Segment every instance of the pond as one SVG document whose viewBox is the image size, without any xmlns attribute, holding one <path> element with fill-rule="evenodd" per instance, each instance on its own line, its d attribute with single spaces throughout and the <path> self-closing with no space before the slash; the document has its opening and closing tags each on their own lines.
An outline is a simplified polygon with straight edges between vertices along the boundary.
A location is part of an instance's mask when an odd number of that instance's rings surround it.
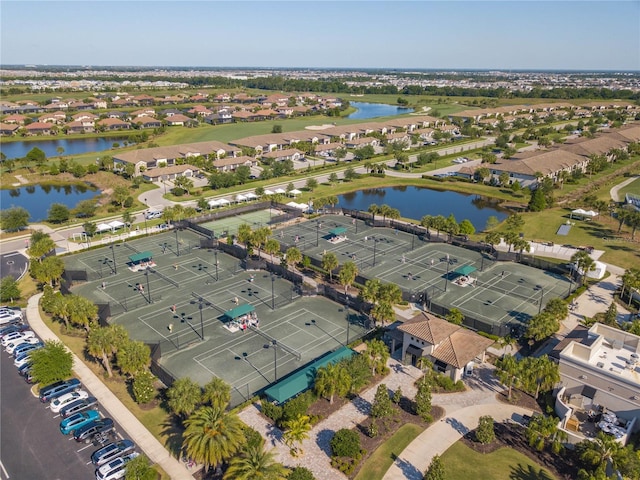
<svg viewBox="0 0 640 480">
<path fill-rule="evenodd" d="M 350 119 L 366 119 L 380 117 L 397 115 L 411 113 L 415 109 L 392 105 L 361 102 L 350 102 L 350 106 L 358 109 L 354 112 L 346 117 Z"/>
<path fill-rule="evenodd" d="M 24 207 L 30 214 L 30 222 L 35 222 L 45 220 L 48 215 L 48 211 L 52 203 L 60 203 L 65 205 L 70 208 L 74 208 L 80 200 L 90 199 L 96 196 L 100 193 L 96 188 L 82 184 L 67 185 L 61 186 L 46 185 L 39 185 L 27 186 L 11 189 L 4 189 L 0 190 L 0 204 L 2 209 L 7 209 L 11 207 Z"/>
<path fill-rule="evenodd" d="M 60 147 L 64 149 L 63 154 L 68 155 L 82 154 L 89 152 L 99 152 L 111 149 L 114 143 L 122 144 L 128 138 L 111 137 L 107 138 L 85 138 L 63 139 L 53 139 L 30 141 L 21 141 L 2 143 L 0 147 L 2 152 L 6 155 L 7 159 L 24 158 L 30 150 L 36 147 L 42 150 L 48 158 L 60 155 L 57 149 Z"/>
<path fill-rule="evenodd" d="M 340 207 L 367 211 L 371 204 L 381 205 L 385 204 L 400 211 L 402 217 L 419 220 L 426 215 L 436 216 L 441 215 L 447 217 L 452 213 L 458 222 L 467 219 L 473 224 L 477 231 L 484 230 L 489 216 L 496 216 L 500 222 L 508 216 L 508 212 L 498 207 L 497 201 L 484 197 L 456 192 L 435 190 L 422 187 L 408 186 L 401 186 L 362 190 L 338 196 Z"/>
</svg>

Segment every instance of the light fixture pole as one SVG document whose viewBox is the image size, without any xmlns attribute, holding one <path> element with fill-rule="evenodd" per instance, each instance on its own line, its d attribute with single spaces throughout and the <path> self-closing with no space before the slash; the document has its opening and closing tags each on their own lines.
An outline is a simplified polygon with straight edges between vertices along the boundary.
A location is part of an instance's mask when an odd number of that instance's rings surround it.
<svg viewBox="0 0 640 480">
<path fill-rule="evenodd" d="M 541 293 L 539 301 L 539 309 L 538 314 L 540 314 L 542 309 L 543 298 L 544 294 L 544 289 L 541 285 L 540 287 L 540 293 Z"/>
<path fill-rule="evenodd" d="M 276 382 L 278 380 L 277 371 L 277 342 L 275 339 L 271 341 L 271 348 L 273 349 L 274 353 L 274 376 Z"/>
<path fill-rule="evenodd" d="M 145 270 L 144 274 L 146 278 L 147 288 L 148 303 L 150 303 L 152 302 L 150 290 L 149 277 L 149 269 Z"/>
<path fill-rule="evenodd" d="M 114 270 L 114 274 L 117 274 L 117 267 L 115 259 L 114 245 L 112 244 L 110 247 L 112 254 L 113 266 Z"/>
<path fill-rule="evenodd" d="M 178 258 L 180 255 L 179 245 L 178 234 L 178 226 L 176 225 L 175 224 L 174 228 L 176 240 L 176 244 L 177 254 Z"/>
<path fill-rule="evenodd" d="M 319 220 L 316 220 L 316 233 L 317 231 L 316 240 L 316 247 L 320 246 L 319 245 Z"/>
<path fill-rule="evenodd" d="M 218 254 L 217 250 L 214 250 L 215 260 L 216 276 L 216 280 L 217 282 L 219 278 L 218 273 Z"/>
<path fill-rule="evenodd" d="M 349 344 L 350 328 L 349 309 L 349 299 L 347 296 L 345 304 L 346 317 L 347 327 L 347 337 L 345 346 Z"/>
<path fill-rule="evenodd" d="M 200 324 L 201 322 L 201 337 L 204 342 L 204 336 L 203 317 L 203 312 L 202 314 L 203 306 L 203 300 L 201 296 L 199 299 Z"/>
<path fill-rule="evenodd" d="M 272 297 L 271 306 L 272 310 L 275 310 L 275 304 L 274 299 L 275 299 L 274 295 L 274 291 L 275 275 L 271 274 L 271 285 Z"/>
<path fill-rule="evenodd" d="M 447 266 L 445 280 L 445 286 L 444 290 L 446 293 L 447 289 L 449 272 L 450 257 L 448 253 L 446 256 Z"/>
<path fill-rule="evenodd" d="M 375 267 L 376 263 L 376 250 L 377 240 L 375 237 L 371 237 L 374 243 L 373 254 L 373 267 Z"/>
</svg>

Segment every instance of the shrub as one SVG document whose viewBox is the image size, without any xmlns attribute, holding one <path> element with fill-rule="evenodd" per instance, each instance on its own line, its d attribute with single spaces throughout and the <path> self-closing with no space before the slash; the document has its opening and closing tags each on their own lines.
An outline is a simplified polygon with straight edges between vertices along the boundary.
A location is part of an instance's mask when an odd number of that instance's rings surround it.
<svg viewBox="0 0 640 480">
<path fill-rule="evenodd" d="M 156 391 L 154 387 L 154 382 L 155 378 L 151 372 L 147 371 L 144 371 L 136 375 L 133 380 L 132 389 L 136 403 L 140 404 L 144 404 L 148 403 L 154 399 L 156 395 Z"/>
<path fill-rule="evenodd" d="M 125 200 L 123 205 L 125 209 L 126 208 L 130 208 L 133 204 L 134 200 L 132 196 L 128 196 Z"/>
<path fill-rule="evenodd" d="M 186 192 L 186 190 L 180 187 L 175 187 L 171 189 L 171 193 L 175 196 L 179 196 L 177 197 L 183 196 Z"/>
<path fill-rule="evenodd" d="M 477 441 L 483 444 L 488 444 L 495 440 L 494 420 L 490 415 L 486 415 L 480 417 L 478 426 L 475 432 L 475 437 Z"/>
<path fill-rule="evenodd" d="M 312 391 L 309 390 L 286 402 L 283 407 L 282 421 L 288 421 L 296 418 L 300 416 L 305 415 L 311 404 L 315 401 L 315 397 Z"/>
<path fill-rule="evenodd" d="M 337 431 L 331 440 L 330 445 L 332 453 L 332 456 L 339 457 L 345 457 L 354 458 L 359 455 L 361 450 L 360 439 L 358 433 L 353 430 L 347 429 L 342 429 Z"/>
<path fill-rule="evenodd" d="M 283 409 L 282 407 L 263 400 L 261 403 L 262 413 L 273 421 L 274 423 L 278 424 L 283 415 Z"/>
<path fill-rule="evenodd" d="M 313 473 L 307 468 L 298 466 L 291 470 L 290 474 L 287 476 L 287 480 L 315 480 Z"/>
</svg>

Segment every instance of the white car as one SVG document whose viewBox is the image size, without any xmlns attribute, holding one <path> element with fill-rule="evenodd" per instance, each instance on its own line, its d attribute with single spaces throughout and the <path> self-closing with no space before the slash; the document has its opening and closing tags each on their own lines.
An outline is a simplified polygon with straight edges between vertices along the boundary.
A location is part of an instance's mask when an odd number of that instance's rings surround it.
<svg viewBox="0 0 640 480">
<path fill-rule="evenodd" d="M 0 343 L 4 348 L 10 343 L 18 339 L 23 338 L 28 338 L 36 336 L 33 331 L 28 330 L 23 332 L 15 332 L 10 334 L 3 337 Z"/>
<path fill-rule="evenodd" d="M 16 348 L 17 347 L 26 343 L 29 343 L 34 344 L 39 342 L 38 338 L 32 337 L 29 337 L 25 338 L 19 338 L 10 343 L 5 347 L 5 351 L 11 355 L 13 355 L 14 352 Z"/>
<path fill-rule="evenodd" d="M 22 314 L 19 312 L 7 311 L 3 311 L 5 312 L 0 312 L 0 324 L 5 324 L 14 322 L 18 322 L 22 320 Z"/>
<path fill-rule="evenodd" d="M 50 406 L 51 411 L 58 414 L 60 410 L 74 401 L 88 398 L 88 392 L 82 390 L 78 390 L 63 395 L 51 401 Z"/>
<path fill-rule="evenodd" d="M 14 360 L 14 365 L 18 368 L 19 368 L 23 365 L 30 362 L 31 360 L 30 356 L 28 353 L 27 355 L 21 356 Z"/>
<path fill-rule="evenodd" d="M 126 473 L 126 464 L 131 460 L 140 454 L 137 452 L 133 452 L 129 454 L 118 458 L 100 467 L 96 471 L 96 480 L 116 480 L 124 478 Z"/>
</svg>

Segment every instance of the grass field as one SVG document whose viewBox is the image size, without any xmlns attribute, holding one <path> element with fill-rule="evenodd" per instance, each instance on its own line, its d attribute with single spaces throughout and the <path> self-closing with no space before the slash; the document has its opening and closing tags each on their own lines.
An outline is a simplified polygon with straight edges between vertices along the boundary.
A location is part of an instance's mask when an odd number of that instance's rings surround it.
<svg viewBox="0 0 640 480">
<path fill-rule="evenodd" d="M 424 429 L 414 424 L 406 424 L 401 427 L 387 440 L 375 450 L 362 467 L 356 476 L 354 480 L 375 480 L 382 479 L 394 461 L 402 452 Z"/>
<path fill-rule="evenodd" d="M 467 480 L 471 479 L 494 480 L 512 480 L 516 479 L 529 480 L 553 480 L 557 478 L 548 471 L 524 455 L 512 449 L 502 448 L 488 454 L 481 454 L 469 448 L 461 442 L 457 442 L 441 456 L 447 480 Z"/>
<path fill-rule="evenodd" d="M 639 196 L 640 196 L 640 177 L 638 177 L 632 182 L 628 185 L 620 189 L 618 194 L 622 200 L 627 193 L 632 194 Z"/>
</svg>

